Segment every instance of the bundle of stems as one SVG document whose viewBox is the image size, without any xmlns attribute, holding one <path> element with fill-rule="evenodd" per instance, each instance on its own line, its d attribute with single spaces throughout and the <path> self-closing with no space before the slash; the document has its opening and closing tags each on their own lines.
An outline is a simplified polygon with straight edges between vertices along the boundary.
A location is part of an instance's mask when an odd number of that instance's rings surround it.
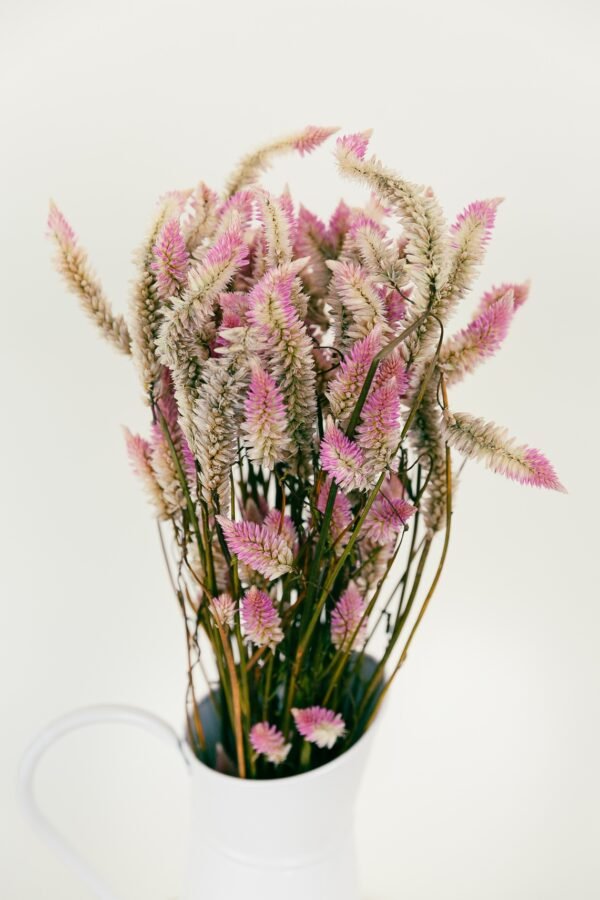
<svg viewBox="0 0 600 900">
<path fill-rule="evenodd" d="M 188 671 L 187 714 L 190 745 L 205 762 L 242 777 L 274 778 L 319 766 L 350 747 L 370 726 L 404 661 L 440 579 L 449 546 L 453 501 L 452 448 L 519 482 L 561 490 L 552 466 L 539 451 L 516 443 L 499 426 L 449 408 L 448 389 L 499 349 L 516 310 L 528 296 L 528 284 L 503 284 L 484 293 L 468 327 L 446 338 L 446 323 L 478 274 L 496 217 L 498 199 L 469 204 L 448 230 L 433 192 L 405 180 L 366 154 L 370 131 L 337 138 L 335 153 L 340 172 L 372 188 L 365 206 L 338 205 L 327 224 L 301 205 L 297 212 L 288 189 L 277 197 L 258 184 L 259 175 L 279 152 L 312 152 L 337 129 L 310 127 L 245 156 L 220 196 L 205 184 L 166 195 L 141 250 L 128 321 L 114 314 L 67 221 L 53 204 L 49 219 L 60 271 L 106 338 L 136 362 L 152 420 L 149 440 L 125 432 L 130 457 L 155 506 L 162 549 L 184 623 Z M 209 701 L 220 725 L 219 741 L 208 741 L 203 712 Z M 438 555 L 432 545 L 441 533 Z"/>
</svg>

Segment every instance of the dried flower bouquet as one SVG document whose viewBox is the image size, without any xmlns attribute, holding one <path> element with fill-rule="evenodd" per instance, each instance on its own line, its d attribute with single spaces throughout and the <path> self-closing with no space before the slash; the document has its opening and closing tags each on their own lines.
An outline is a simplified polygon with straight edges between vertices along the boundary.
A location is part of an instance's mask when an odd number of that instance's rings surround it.
<svg viewBox="0 0 600 900">
<path fill-rule="evenodd" d="M 369 131 L 337 138 L 335 154 L 340 172 L 370 187 L 370 197 L 363 209 L 340 202 L 326 224 L 302 205 L 297 210 L 288 191 L 274 197 L 257 182 L 276 154 L 313 151 L 337 129 L 311 127 L 244 157 L 220 196 L 205 184 L 162 196 L 154 222 L 137 258 L 138 271 L 127 321 L 113 313 L 69 224 L 53 204 L 49 219 L 59 270 L 106 338 L 135 362 L 152 419 L 149 439 L 125 432 L 130 458 L 152 501 L 187 635 L 189 740 L 200 758 L 244 777 L 272 777 L 306 771 L 348 748 L 368 727 L 403 663 L 441 575 L 450 537 L 453 485 L 452 449 L 522 483 L 562 490 L 552 466 L 539 451 L 516 443 L 500 427 L 449 406 L 449 389 L 500 348 L 516 311 L 527 300 L 528 284 L 503 284 L 484 293 L 467 328 L 446 337 L 449 316 L 472 289 L 495 222 L 498 199 L 470 203 L 449 229 L 432 191 L 404 180 L 367 152 Z M 197 674 L 208 671 L 200 649 L 209 647 L 218 681 L 209 694 L 220 716 L 221 736 L 217 747 L 209 746 L 198 705 Z M 433 539 L 443 532 L 440 556 L 431 567 Z"/>
</svg>

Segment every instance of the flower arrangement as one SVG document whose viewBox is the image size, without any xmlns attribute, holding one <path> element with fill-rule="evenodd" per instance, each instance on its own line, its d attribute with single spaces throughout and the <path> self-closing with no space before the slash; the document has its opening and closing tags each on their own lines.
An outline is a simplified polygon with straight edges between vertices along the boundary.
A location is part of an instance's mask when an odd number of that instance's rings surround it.
<svg viewBox="0 0 600 900">
<path fill-rule="evenodd" d="M 287 189 L 277 197 L 259 185 L 259 177 L 278 153 L 311 153 L 337 129 L 310 127 L 244 157 L 220 196 L 205 184 L 165 195 L 139 253 L 128 321 L 113 312 L 69 224 L 53 204 L 48 218 L 60 272 L 105 337 L 136 363 L 151 418 L 149 439 L 124 432 L 130 459 L 152 502 L 187 636 L 189 741 L 198 756 L 242 777 L 270 778 L 305 771 L 344 751 L 366 731 L 402 664 L 439 581 L 449 545 L 455 480 L 451 450 L 524 484 L 563 490 L 551 465 L 540 451 L 516 443 L 499 426 L 450 407 L 448 390 L 498 350 L 529 291 L 528 284 L 505 283 L 484 293 L 467 327 L 447 337 L 446 326 L 455 308 L 471 292 L 495 224 L 499 199 L 471 203 L 448 229 L 433 191 L 404 180 L 367 153 L 370 131 L 338 137 L 334 151 L 340 173 L 367 185 L 371 194 L 363 208 L 340 202 L 326 223 L 302 205 L 297 209 Z M 222 730 L 218 747 L 210 748 L 198 703 L 198 672 L 206 676 Z M 443 533 L 440 556 L 429 575 L 434 537 Z M 211 682 L 204 660 L 209 651 L 216 680 Z"/>
</svg>

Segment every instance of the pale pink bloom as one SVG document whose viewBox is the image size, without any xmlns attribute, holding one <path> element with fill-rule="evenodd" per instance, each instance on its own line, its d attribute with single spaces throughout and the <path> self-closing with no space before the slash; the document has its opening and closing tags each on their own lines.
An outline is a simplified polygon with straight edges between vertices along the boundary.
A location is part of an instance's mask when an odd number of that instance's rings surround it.
<svg viewBox="0 0 600 900">
<path fill-rule="evenodd" d="M 481 460 L 489 469 L 521 483 L 565 492 L 552 465 L 539 450 L 522 445 L 517 445 L 515 439 L 509 437 L 506 429 L 466 413 L 454 413 L 446 410 L 444 414 L 444 432 L 447 443 L 467 457 Z"/>
<path fill-rule="evenodd" d="M 229 629 L 233 629 L 235 622 L 236 606 L 231 596 L 227 593 L 223 593 L 218 596 L 211 599 L 210 604 L 210 610 L 211 614 L 222 627 Z"/>
<path fill-rule="evenodd" d="M 159 518 L 165 520 L 169 518 L 169 511 L 166 506 L 161 488 L 157 480 L 152 464 L 152 450 L 149 442 L 140 436 L 132 434 L 128 429 L 123 428 L 129 460 L 135 473 L 141 480 L 154 507 Z"/>
<path fill-rule="evenodd" d="M 353 344 L 350 350 L 336 371 L 328 386 L 327 395 L 333 415 L 345 423 L 349 418 L 356 404 L 375 354 L 381 349 L 381 332 L 376 328 L 367 335 Z"/>
<path fill-rule="evenodd" d="M 316 706 L 302 709 L 293 708 L 292 712 L 297 730 L 304 739 L 315 744 L 320 748 L 332 748 L 338 739 L 344 736 L 346 732 L 345 722 L 340 714 L 325 708 Z"/>
<path fill-rule="evenodd" d="M 514 312 L 514 296 L 512 288 L 509 288 L 505 295 L 483 311 L 466 327 L 445 342 L 440 358 L 440 367 L 444 372 L 447 385 L 456 383 L 499 349 L 508 332 Z"/>
<path fill-rule="evenodd" d="M 506 283 L 493 287 L 487 292 L 482 297 L 476 312 L 476 316 L 488 310 L 497 302 L 507 295 L 509 290 L 512 290 L 513 296 L 514 310 L 518 309 L 528 298 L 530 290 L 530 283 L 529 281 L 522 283 Z"/>
<path fill-rule="evenodd" d="M 372 134 L 372 129 L 350 134 L 339 137 L 336 141 L 335 153 L 338 158 L 352 154 L 362 160 L 364 159 L 370 138 Z"/>
<path fill-rule="evenodd" d="M 451 227 L 451 245 L 456 248 L 464 244 L 468 234 L 472 243 L 470 252 L 477 255 L 489 241 L 494 227 L 497 209 L 503 198 L 495 198 L 490 200 L 476 201 L 468 205 L 459 215 Z M 473 237 L 474 233 L 478 234 L 476 244 Z"/>
<path fill-rule="evenodd" d="M 331 216 L 328 225 L 326 234 L 328 242 L 336 255 L 340 252 L 349 228 L 352 217 L 352 209 L 341 199 Z"/>
<path fill-rule="evenodd" d="M 167 221 L 161 230 L 152 250 L 153 258 L 150 268 L 155 274 L 158 294 L 161 300 L 166 300 L 185 284 L 189 262 L 189 254 L 177 220 L 174 218 Z"/>
<path fill-rule="evenodd" d="M 347 490 L 364 490 L 367 483 L 365 457 L 360 447 L 340 430 L 330 417 L 320 448 L 320 459 L 322 468 L 333 477 L 340 487 Z"/>
<path fill-rule="evenodd" d="M 268 579 L 272 580 L 292 570 L 293 562 L 293 554 L 288 544 L 284 538 L 263 525 L 248 521 L 234 522 L 219 514 L 216 519 L 220 523 L 230 552 Z"/>
<path fill-rule="evenodd" d="M 307 258 L 309 261 L 301 276 L 310 293 L 319 296 L 324 296 L 332 273 L 324 262 L 332 253 L 328 240 L 327 231 L 323 222 L 313 213 L 301 205 L 299 210 L 293 250 L 294 258 Z"/>
<path fill-rule="evenodd" d="M 307 126 L 303 132 L 294 139 L 293 143 L 293 147 L 299 152 L 301 156 L 312 152 L 333 134 L 338 131 L 338 127 Z"/>
<path fill-rule="evenodd" d="M 350 582 L 333 609 L 331 615 L 331 639 L 335 649 L 347 651 L 351 643 L 351 650 L 360 651 L 366 642 L 368 631 L 368 622 L 367 618 L 362 619 L 366 609 L 365 601 L 354 582 Z"/>
<path fill-rule="evenodd" d="M 379 364 L 374 377 L 372 385 L 372 391 L 375 391 L 387 383 L 395 379 L 395 388 L 399 397 L 405 396 L 409 383 L 409 376 L 406 366 L 406 362 L 400 350 L 396 349 Z"/>
<path fill-rule="evenodd" d="M 405 318 L 407 309 L 407 304 L 404 296 L 396 289 L 389 287 L 385 293 L 385 301 L 387 320 L 392 327 L 396 325 Z M 410 297 L 411 288 L 403 288 L 403 295 Z"/>
<path fill-rule="evenodd" d="M 387 478 L 369 511 L 363 525 L 361 536 L 372 543 L 381 545 L 395 542 L 397 535 L 403 529 L 407 522 L 417 510 L 404 496 L 404 488 L 396 475 L 391 474 Z"/>
<path fill-rule="evenodd" d="M 262 722 L 254 725 L 250 730 L 249 739 L 252 747 L 257 754 L 265 756 L 268 761 L 278 765 L 286 760 L 292 745 L 286 742 L 283 734 L 277 727 L 266 722 Z"/>
<path fill-rule="evenodd" d="M 292 210 L 287 202 L 273 196 L 263 188 L 255 188 L 258 208 L 258 217 L 263 229 L 265 237 L 265 260 L 267 267 L 279 266 L 291 262 L 292 256 L 292 238 L 295 225 Z"/>
<path fill-rule="evenodd" d="M 50 204 L 48 220 L 48 227 L 51 235 L 63 250 L 68 249 L 74 250 L 76 243 L 76 239 L 74 231 L 62 213 L 52 201 Z"/>
<path fill-rule="evenodd" d="M 338 489 L 335 498 L 331 518 L 331 540 L 335 545 L 335 552 L 339 554 L 348 542 L 351 533 L 349 527 L 352 522 L 352 511 L 350 502 L 344 492 Z M 324 514 L 332 482 L 332 477 L 328 477 L 321 486 L 318 492 L 316 506 L 319 511 Z"/>
<path fill-rule="evenodd" d="M 241 619 L 244 635 L 253 643 L 258 646 L 268 646 L 272 649 L 283 640 L 284 635 L 281 626 L 281 618 L 276 610 L 272 598 L 264 591 L 260 590 L 255 586 L 251 586 L 241 600 Z"/>
<path fill-rule="evenodd" d="M 339 335 L 342 344 L 346 345 L 365 336 L 379 325 L 382 335 L 388 334 L 390 329 L 386 319 L 385 303 L 378 290 L 373 278 L 364 267 L 350 260 L 328 260 L 327 265 L 333 272 L 333 288 L 339 304 L 332 303 L 334 315 L 338 304 L 342 307 L 345 320 L 349 320 L 343 327 L 343 331 Z"/>
<path fill-rule="evenodd" d="M 282 516 L 281 511 L 277 509 L 271 509 L 266 516 L 264 520 L 264 526 L 272 530 L 285 539 L 295 556 L 298 548 L 298 534 L 290 516 L 286 515 Z"/>
<path fill-rule="evenodd" d="M 272 470 L 276 463 L 282 461 L 289 453 L 291 443 L 288 433 L 289 428 L 286 409 L 282 394 L 273 377 L 258 365 L 253 368 L 249 389 L 245 402 L 245 420 L 240 427 L 245 432 L 244 441 L 248 449 L 250 459 Z"/>
<path fill-rule="evenodd" d="M 388 463 L 400 440 L 400 395 L 396 379 L 392 378 L 370 394 L 366 401 L 361 414 L 361 422 L 357 428 L 357 442 L 363 450 L 365 459 L 371 472 L 379 471 Z"/>
<path fill-rule="evenodd" d="M 236 228 L 242 231 L 248 227 L 252 220 L 254 212 L 255 196 L 253 191 L 246 189 L 242 189 L 237 191 L 222 204 L 217 211 L 218 226 L 216 232 L 217 237 L 231 229 Z"/>
</svg>

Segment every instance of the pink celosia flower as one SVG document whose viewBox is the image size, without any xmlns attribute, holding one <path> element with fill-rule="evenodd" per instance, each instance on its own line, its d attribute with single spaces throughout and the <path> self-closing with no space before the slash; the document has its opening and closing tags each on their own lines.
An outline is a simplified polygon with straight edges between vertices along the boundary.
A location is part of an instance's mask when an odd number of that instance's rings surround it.
<svg viewBox="0 0 600 900">
<path fill-rule="evenodd" d="M 236 609 L 235 604 L 231 596 L 227 593 L 223 593 L 218 596 L 210 600 L 210 610 L 211 614 L 221 626 L 230 629 L 234 628 Z"/>
<path fill-rule="evenodd" d="M 339 486 L 347 490 L 364 490 L 367 483 L 365 468 L 365 458 L 361 448 L 338 428 L 330 417 L 320 448 L 320 459 L 322 468 L 332 476 Z"/>
<path fill-rule="evenodd" d="M 48 226 L 50 234 L 63 249 L 71 249 L 75 247 L 76 243 L 76 239 L 74 231 L 62 213 L 52 201 L 50 204 L 48 219 Z"/>
<path fill-rule="evenodd" d="M 135 473 L 141 480 L 156 510 L 157 515 L 162 519 L 168 519 L 169 515 L 161 489 L 152 466 L 152 450 L 149 442 L 140 436 L 132 434 L 128 429 L 123 428 L 129 460 Z"/>
<path fill-rule="evenodd" d="M 403 288 L 404 296 L 397 290 L 390 287 L 386 291 L 384 300 L 386 308 L 387 319 L 392 328 L 405 318 L 407 307 L 405 296 L 410 297 L 410 288 Z"/>
<path fill-rule="evenodd" d="M 352 511 L 350 502 L 345 494 L 340 490 L 338 490 L 335 497 L 331 518 L 331 541 L 335 546 L 335 552 L 339 554 L 346 545 L 350 537 L 350 532 L 349 527 L 352 521 Z M 325 511 L 332 482 L 332 478 L 328 477 L 321 486 L 318 492 L 316 508 L 322 513 L 326 512 Z"/>
<path fill-rule="evenodd" d="M 291 748 L 291 744 L 286 742 L 283 734 L 277 727 L 266 722 L 262 722 L 254 725 L 250 730 L 249 739 L 252 747 L 257 754 L 265 756 L 268 761 L 278 765 L 285 761 Z"/>
<path fill-rule="evenodd" d="M 229 550 L 241 560 L 270 580 L 274 579 L 292 570 L 293 562 L 292 551 L 284 538 L 263 525 L 248 521 L 234 522 L 219 514 L 216 518 L 222 528 Z"/>
<path fill-rule="evenodd" d="M 476 201 L 468 205 L 459 215 L 451 227 L 452 243 L 454 247 L 460 246 L 466 233 L 478 232 L 478 244 L 480 248 L 489 242 L 495 222 L 497 209 L 503 198 L 495 198 L 490 200 Z"/>
<path fill-rule="evenodd" d="M 339 738 L 346 733 L 345 723 L 341 715 L 322 707 L 314 706 L 302 709 L 293 708 L 292 712 L 297 730 L 305 740 L 315 744 L 319 747 L 331 749 Z"/>
<path fill-rule="evenodd" d="M 492 470 L 521 483 L 565 492 L 565 488 L 560 482 L 552 465 L 539 450 L 522 445 L 517 445 L 515 440 L 509 437 L 506 429 L 466 413 L 456 413 L 446 410 L 444 414 L 444 427 L 445 437 L 448 444 L 469 458 L 479 459 Z"/>
<path fill-rule="evenodd" d="M 398 534 L 416 511 L 415 507 L 403 496 L 404 492 L 402 485 L 396 475 L 390 475 L 386 480 L 368 513 L 363 525 L 361 536 L 374 544 L 386 544 L 394 542 Z"/>
<path fill-rule="evenodd" d="M 295 556 L 298 548 L 298 534 L 291 517 L 287 515 L 283 516 L 283 522 L 281 511 L 277 509 L 271 509 L 266 516 L 263 525 L 283 537 L 288 544 Z"/>
<path fill-rule="evenodd" d="M 481 299 L 475 315 L 477 316 L 491 308 L 499 300 L 506 296 L 509 290 L 512 290 L 513 296 L 514 310 L 518 309 L 528 298 L 530 289 L 530 282 L 522 283 L 507 283 L 493 287 L 483 295 Z"/>
<path fill-rule="evenodd" d="M 293 253 L 296 258 L 307 258 L 309 261 L 301 276 L 310 293 L 321 296 L 325 294 L 331 274 L 325 262 L 333 252 L 329 244 L 325 225 L 317 216 L 300 204 L 294 243 Z"/>
<path fill-rule="evenodd" d="M 409 374 L 406 367 L 406 362 L 400 350 L 396 349 L 378 365 L 372 384 L 372 391 L 374 392 L 387 383 L 395 379 L 395 389 L 399 397 L 405 396 L 409 383 Z"/>
<path fill-rule="evenodd" d="M 329 221 L 326 234 L 328 243 L 333 249 L 335 255 L 339 255 L 349 228 L 352 216 L 352 211 L 348 205 L 342 200 L 341 200 L 333 212 Z"/>
<path fill-rule="evenodd" d="M 170 219 L 164 225 L 152 250 L 154 259 L 150 267 L 155 274 L 158 294 L 162 300 L 166 300 L 185 283 L 189 264 L 189 255 L 177 219 Z"/>
<path fill-rule="evenodd" d="M 242 231 L 247 228 L 252 219 L 254 211 L 255 195 L 251 190 L 242 189 L 237 191 L 222 204 L 217 211 L 218 225 L 216 235 L 217 237 L 224 233 L 232 228 L 236 228 Z"/>
<path fill-rule="evenodd" d="M 245 419 L 241 427 L 245 433 L 244 440 L 249 452 L 250 459 L 271 469 L 288 455 L 291 443 L 288 433 L 288 425 L 286 409 L 282 394 L 272 376 L 258 365 L 253 370 L 249 388 L 245 403 Z"/>
<path fill-rule="evenodd" d="M 382 335 L 389 333 L 390 329 L 386 319 L 385 303 L 378 290 L 374 279 L 364 267 L 349 260 L 328 260 L 327 265 L 333 272 L 333 288 L 347 321 L 339 338 L 346 345 L 365 336 L 376 327 L 380 327 Z M 335 316 L 337 305 L 333 297 L 332 308 Z"/>
<path fill-rule="evenodd" d="M 293 146 L 302 156 L 313 151 L 338 130 L 338 127 L 308 126 L 293 142 Z"/>
<path fill-rule="evenodd" d="M 357 651 L 361 650 L 366 642 L 368 631 L 368 622 L 366 618 L 362 621 L 366 608 L 366 603 L 353 581 L 347 588 L 341 596 L 331 613 L 331 639 L 335 648 L 339 650 L 348 650 L 350 643 L 353 650 Z"/>
<path fill-rule="evenodd" d="M 338 157 L 352 154 L 362 160 L 365 156 L 372 130 L 369 129 L 364 131 L 342 136 L 337 139 L 335 151 Z"/>
<path fill-rule="evenodd" d="M 361 422 L 357 429 L 357 442 L 363 450 L 365 459 L 372 472 L 380 470 L 388 463 L 399 442 L 400 434 L 399 420 L 400 416 L 400 396 L 396 379 L 392 379 L 385 382 L 383 386 L 372 392 L 367 399 L 363 408 L 361 416 Z"/>
<path fill-rule="evenodd" d="M 514 313 L 514 297 L 513 290 L 509 288 L 504 296 L 479 314 L 468 326 L 446 341 L 440 357 L 440 368 L 444 371 L 447 386 L 455 383 L 498 350 L 506 336 Z"/>
<path fill-rule="evenodd" d="M 345 424 L 350 416 L 359 396 L 369 369 L 375 355 L 381 348 L 381 333 L 379 328 L 376 328 L 367 335 L 353 344 L 349 352 L 337 370 L 329 385 L 327 393 L 333 415 Z"/>
<path fill-rule="evenodd" d="M 281 626 L 281 618 L 276 610 L 272 599 L 266 592 L 259 590 L 256 586 L 252 586 L 244 595 L 241 602 L 241 616 L 242 626 L 245 636 L 257 646 L 268 646 L 272 649 L 283 640 L 284 635 Z"/>
</svg>

